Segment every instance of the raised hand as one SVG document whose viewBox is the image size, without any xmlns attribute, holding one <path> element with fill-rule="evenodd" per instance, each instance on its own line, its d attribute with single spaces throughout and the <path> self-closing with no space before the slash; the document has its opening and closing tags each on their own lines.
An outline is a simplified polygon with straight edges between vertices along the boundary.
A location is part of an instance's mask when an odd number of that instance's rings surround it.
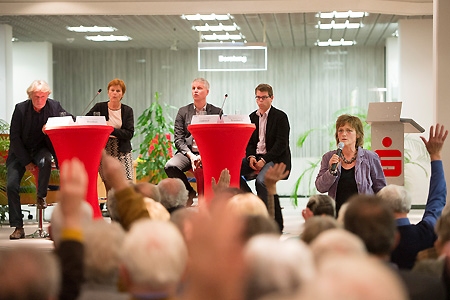
<svg viewBox="0 0 450 300">
<path fill-rule="evenodd" d="M 432 126 L 431 125 L 430 130 L 428 142 L 424 137 L 420 137 L 424 143 L 432 161 L 435 160 L 441 160 L 441 151 L 444 144 L 446 138 L 448 134 L 448 130 L 445 130 L 444 126 L 437 123 L 436 127 Z"/>
</svg>

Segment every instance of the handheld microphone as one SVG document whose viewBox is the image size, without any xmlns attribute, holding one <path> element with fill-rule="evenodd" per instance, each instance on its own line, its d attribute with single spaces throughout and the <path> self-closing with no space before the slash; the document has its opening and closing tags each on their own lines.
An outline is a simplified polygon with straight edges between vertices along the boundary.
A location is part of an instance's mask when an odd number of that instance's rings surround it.
<svg viewBox="0 0 450 300">
<path fill-rule="evenodd" d="M 341 142 L 338 144 L 338 148 L 336 154 L 340 157 L 342 153 L 342 150 L 344 146 L 344 144 L 345 143 Z M 333 172 L 335 171 L 337 167 L 337 163 L 333 163 L 331 167 L 331 171 Z"/>
<path fill-rule="evenodd" d="M 220 120 L 223 114 L 223 109 L 226 98 L 227 100 L 228 94 L 225 94 L 224 97 L 222 105 L 220 111 L 219 116 Z"/>
<path fill-rule="evenodd" d="M 95 96 L 93 98 L 88 104 L 83 111 L 81 115 L 84 115 L 86 112 L 88 108 L 100 93 L 101 93 L 102 89 L 99 89 Z"/>
</svg>

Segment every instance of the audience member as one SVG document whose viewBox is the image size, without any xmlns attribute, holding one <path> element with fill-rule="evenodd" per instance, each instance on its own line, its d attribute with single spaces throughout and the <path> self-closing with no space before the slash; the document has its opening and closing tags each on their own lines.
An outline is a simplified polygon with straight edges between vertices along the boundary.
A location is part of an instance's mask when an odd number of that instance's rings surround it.
<svg viewBox="0 0 450 300">
<path fill-rule="evenodd" d="M 57 258 L 53 254 L 31 246 L 17 246 L 19 247 L 6 248 L 0 249 L 0 272 L 4 275 L 0 281 L 0 299 L 15 300 L 33 299 L 38 300 L 42 300 L 57 299 L 59 294 L 61 278 L 60 277 L 60 270 Z"/>
<path fill-rule="evenodd" d="M 360 256 L 364 257 L 368 254 L 365 246 L 362 240 L 357 236 L 348 231 L 341 228 L 332 228 L 321 233 L 309 244 L 315 260 L 318 265 L 323 259 L 329 255 L 334 255 L 356 257 Z"/>
<path fill-rule="evenodd" d="M 398 270 L 396 266 L 388 264 L 392 250 L 394 249 L 398 238 L 398 234 L 393 211 L 379 197 L 372 195 L 355 195 L 349 199 L 349 204 L 344 219 L 344 225 L 346 229 L 360 237 L 364 243 L 369 253 L 376 257 L 387 265 L 401 277 L 406 287 L 411 300 L 428 299 L 445 299 L 445 294 L 444 287 L 438 279 L 432 277 L 419 274 L 415 274 L 405 270 Z"/>
<path fill-rule="evenodd" d="M 335 200 L 329 196 L 321 194 L 312 195 L 307 203 L 306 208 L 302 210 L 302 215 L 305 221 L 310 218 L 314 216 L 328 215 L 334 218 L 336 217 Z"/>
<path fill-rule="evenodd" d="M 245 156 L 242 160 L 240 186 L 243 191 L 252 192 L 245 179 L 255 179 L 255 185 L 257 194 L 267 207 L 268 205 L 268 192 L 265 183 L 265 178 L 267 170 L 276 163 L 284 163 L 286 170 L 291 171 L 291 154 L 289 144 L 289 137 L 290 127 L 287 114 L 271 105 L 274 98 L 273 89 L 269 84 L 259 84 L 255 89 L 255 98 L 258 109 L 250 114 L 250 121 L 256 125 L 256 129 L 252 134 L 248 143 Z M 283 218 L 279 201 L 275 200 L 274 206 L 275 212 L 275 220 L 279 224 L 281 232 L 283 229 Z M 289 175 L 288 171 L 283 179 L 287 179 Z"/>
<path fill-rule="evenodd" d="M 319 235 L 323 232 L 332 229 L 341 227 L 334 217 L 328 216 L 314 216 L 309 218 L 305 221 L 303 231 L 301 234 L 301 240 L 308 244 L 309 244 Z"/>
<path fill-rule="evenodd" d="M 119 224 L 114 222 L 109 223 L 102 219 L 97 219 L 87 226 L 83 226 L 84 244 L 85 251 L 84 254 L 84 281 L 80 295 L 76 300 L 91 300 L 104 299 L 115 300 L 128 299 L 129 295 L 125 293 L 119 293 L 117 287 L 119 275 L 120 251 L 125 236 L 125 232 Z"/>
<path fill-rule="evenodd" d="M 444 210 L 441 216 L 437 221 L 435 229 L 437 235 L 437 239 L 435 243 L 435 248 L 437 252 L 438 257 L 434 259 L 426 259 L 416 262 L 412 271 L 433 276 L 440 279 L 443 283 L 446 288 L 447 292 L 447 299 L 449 299 L 450 293 L 450 211 L 445 209 Z"/>
<path fill-rule="evenodd" d="M 248 215 L 244 217 L 244 224 L 245 224 L 243 232 L 244 240 L 248 240 L 256 235 L 265 234 L 273 234 L 280 238 L 280 233 L 278 225 L 274 220 L 265 216 L 261 215 Z"/>
<path fill-rule="evenodd" d="M 132 295 L 133 299 L 175 299 L 177 289 L 181 278 L 185 271 L 187 262 L 188 254 L 186 246 L 182 236 L 178 229 L 173 224 L 169 222 L 146 219 L 134 222 L 126 236 L 121 251 L 121 282 L 123 282 L 128 292 Z"/>
<path fill-rule="evenodd" d="M 16 104 L 12 117 L 10 125 L 10 145 L 6 162 L 7 172 L 7 185 L 6 189 L 8 202 L 9 218 L 10 227 L 15 227 L 14 231 L 9 238 L 13 240 L 25 238 L 25 232 L 23 226 L 23 222 L 19 192 L 20 183 L 25 171 L 39 171 L 37 182 L 37 195 L 36 204 L 38 209 L 45 209 L 47 206 L 46 199 L 52 164 L 52 157 L 56 159 L 56 155 L 51 142 L 48 136 L 44 134 L 43 129 L 49 117 L 58 117 L 62 114 L 68 114 L 58 102 L 47 97 L 52 93 L 49 86 L 44 80 L 36 80 L 31 83 L 27 90 L 28 100 Z"/>
<path fill-rule="evenodd" d="M 155 201 L 154 200 L 147 197 L 144 197 L 143 201 L 144 201 L 145 206 L 149 214 L 150 219 L 154 220 L 169 221 L 170 219 L 170 214 L 166 208 L 160 203 Z"/>
<path fill-rule="evenodd" d="M 282 162 L 274 164 L 267 169 L 264 178 L 264 183 L 267 190 L 267 202 L 266 204 L 270 217 L 276 221 L 279 226 L 280 233 L 283 229 L 283 223 L 279 221 L 282 220 L 280 200 L 277 193 L 276 184 L 279 180 L 286 179 L 290 171 L 286 169 L 286 164 Z"/>
<path fill-rule="evenodd" d="M 157 185 L 147 182 L 139 182 L 134 185 L 136 191 L 144 196 L 154 200 L 157 202 L 161 202 L 161 198 L 160 191 Z"/>
<path fill-rule="evenodd" d="M 53 240 L 55 248 L 58 248 L 61 241 L 61 236 L 63 229 L 64 223 L 64 219 L 61 206 L 56 204 L 53 209 L 50 221 L 49 230 L 50 238 Z M 87 227 L 92 224 L 93 218 L 93 212 L 92 207 L 87 201 L 83 201 L 80 205 L 81 205 L 81 212 L 80 216 L 83 227 Z"/>
<path fill-rule="evenodd" d="M 175 224 L 175 226 L 179 229 L 182 234 L 182 235 L 186 242 L 187 242 L 191 239 L 192 235 L 192 218 L 196 215 L 197 211 L 189 208 L 182 208 L 176 210 L 172 213 L 170 215 L 170 221 Z"/>
<path fill-rule="evenodd" d="M 228 200 L 227 205 L 231 210 L 241 215 L 259 215 L 269 217 L 269 214 L 267 208 L 261 200 L 257 196 L 252 193 L 244 193 L 242 194 L 238 194 L 232 197 Z"/>
<path fill-rule="evenodd" d="M 167 178 L 160 181 L 157 186 L 159 191 L 160 197 L 160 203 L 171 213 L 180 208 L 185 207 L 188 199 L 188 192 L 185 188 L 184 184 L 182 180 L 178 178 Z"/>
<path fill-rule="evenodd" d="M 417 253 L 422 250 L 432 247 L 436 237 L 434 227 L 446 203 L 446 198 L 447 192 L 443 166 L 441 158 L 441 151 L 448 133 L 444 126 L 437 124 L 436 127 L 431 126 L 428 141 L 423 137 L 421 137 L 430 156 L 431 162 L 431 173 L 429 193 L 424 214 L 421 221 L 416 224 L 411 224 L 407 216 L 411 207 L 411 199 L 408 193 L 403 187 L 392 185 L 387 186 L 380 191 L 378 195 L 392 210 L 395 214 L 397 227 L 400 233 L 400 240 L 397 246 L 392 253 L 390 260 L 400 268 L 409 269 L 413 268 Z"/>
<path fill-rule="evenodd" d="M 264 295 L 275 294 L 286 295 L 293 294 L 306 285 L 312 280 L 315 275 L 315 268 L 311 252 L 307 245 L 299 240 L 293 240 L 281 241 L 278 236 L 262 234 L 249 239 L 244 251 L 245 261 L 248 267 L 248 272 L 245 291 L 245 300 L 252 300 L 261 299 Z"/>
<path fill-rule="evenodd" d="M 58 196 L 58 205 L 60 208 L 62 216 L 61 236 L 59 246 L 55 249 L 61 263 L 62 279 L 61 291 L 59 297 L 60 300 L 73 300 L 77 298 L 80 292 L 83 281 L 84 263 L 83 265 L 84 250 L 82 225 L 83 227 L 83 213 L 82 204 L 87 191 L 88 177 L 83 164 L 79 159 L 74 158 L 71 160 L 67 160 L 62 163 L 60 171 L 60 190 Z"/>
<path fill-rule="evenodd" d="M 187 105 L 180 108 L 175 119 L 174 130 L 174 143 L 177 150 L 176 154 L 165 164 L 165 171 L 169 178 L 180 178 L 183 182 L 188 193 L 188 198 L 187 205 L 191 206 L 196 195 L 196 192 L 190 184 L 185 174 L 185 172 L 191 169 L 195 172 L 197 168 L 201 169 L 201 157 L 196 143 L 187 127 L 191 122 L 193 115 L 207 114 L 208 115 L 222 113 L 220 108 L 208 103 L 206 98 L 209 93 L 210 84 L 205 78 L 195 78 L 192 83 L 191 88 L 193 103 Z"/>
</svg>

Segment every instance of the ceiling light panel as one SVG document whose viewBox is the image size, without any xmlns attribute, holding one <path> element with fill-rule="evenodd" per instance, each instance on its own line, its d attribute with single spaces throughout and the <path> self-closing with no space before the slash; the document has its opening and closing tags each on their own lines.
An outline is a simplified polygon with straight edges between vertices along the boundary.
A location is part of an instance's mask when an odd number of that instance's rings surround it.
<svg viewBox="0 0 450 300">
<path fill-rule="evenodd" d="M 335 11 L 326 13 L 321 12 L 316 15 L 316 16 L 320 18 L 327 19 L 340 19 L 357 18 L 361 18 L 368 15 L 368 13 L 366 12 L 352 12 L 354 11 L 340 12 Z"/>
<path fill-rule="evenodd" d="M 105 27 L 106 26 L 81 26 L 71 27 L 67 26 L 66 29 L 73 32 L 85 33 L 88 32 L 112 32 L 117 31 L 117 28 L 109 26 Z"/>
<path fill-rule="evenodd" d="M 132 40 L 132 38 L 128 36 L 118 36 L 112 35 L 106 36 L 98 35 L 96 36 L 85 36 L 85 39 L 96 42 L 115 42 L 117 41 L 124 42 Z"/>
<path fill-rule="evenodd" d="M 223 21 L 233 19 L 233 18 L 230 14 L 222 15 L 211 14 L 207 15 L 196 14 L 194 15 L 182 15 L 181 18 L 191 21 L 214 21 L 212 20 Z"/>
<path fill-rule="evenodd" d="M 206 24 L 202 26 L 193 26 L 193 29 L 200 32 L 206 32 L 210 31 L 215 32 L 223 31 L 230 32 L 240 30 L 240 27 L 235 23 L 234 23 L 231 25 L 224 25 L 221 23 L 218 24 L 220 25 L 209 25 L 208 23 L 204 23 Z"/>
</svg>

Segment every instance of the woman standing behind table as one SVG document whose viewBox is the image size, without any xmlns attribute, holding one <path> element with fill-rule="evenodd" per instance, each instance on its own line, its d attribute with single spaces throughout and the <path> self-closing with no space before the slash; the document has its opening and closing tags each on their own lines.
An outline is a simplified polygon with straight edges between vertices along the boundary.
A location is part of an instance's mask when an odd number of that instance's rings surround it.
<svg viewBox="0 0 450 300">
<path fill-rule="evenodd" d="M 132 180 L 133 178 L 133 168 L 131 140 L 134 134 L 134 119 L 133 110 L 130 106 L 120 103 L 126 90 L 125 83 L 120 79 L 117 78 L 110 81 L 108 85 L 108 93 L 109 101 L 96 103 L 94 106 L 86 115 L 91 116 L 100 114 L 101 116 L 105 116 L 108 125 L 115 127 L 109 138 L 105 147 L 106 152 L 120 161 L 124 167 L 126 173 L 127 179 Z M 99 173 L 105 185 L 106 193 L 112 188 L 106 184 L 102 169 L 102 166 L 100 163 Z"/>
<path fill-rule="evenodd" d="M 336 131 L 335 136 L 337 144 L 343 143 L 342 153 L 339 157 L 336 150 L 330 151 L 324 154 L 322 158 L 320 170 L 315 182 L 316 187 L 319 192 L 326 193 L 336 200 L 336 212 L 338 213 L 341 206 L 354 194 L 375 194 L 386 185 L 386 181 L 378 155 L 375 152 L 363 149 L 364 135 L 363 126 L 361 120 L 357 117 L 349 115 L 340 115 L 336 122 Z M 337 167 L 333 172 L 332 165 L 336 163 Z"/>
</svg>

